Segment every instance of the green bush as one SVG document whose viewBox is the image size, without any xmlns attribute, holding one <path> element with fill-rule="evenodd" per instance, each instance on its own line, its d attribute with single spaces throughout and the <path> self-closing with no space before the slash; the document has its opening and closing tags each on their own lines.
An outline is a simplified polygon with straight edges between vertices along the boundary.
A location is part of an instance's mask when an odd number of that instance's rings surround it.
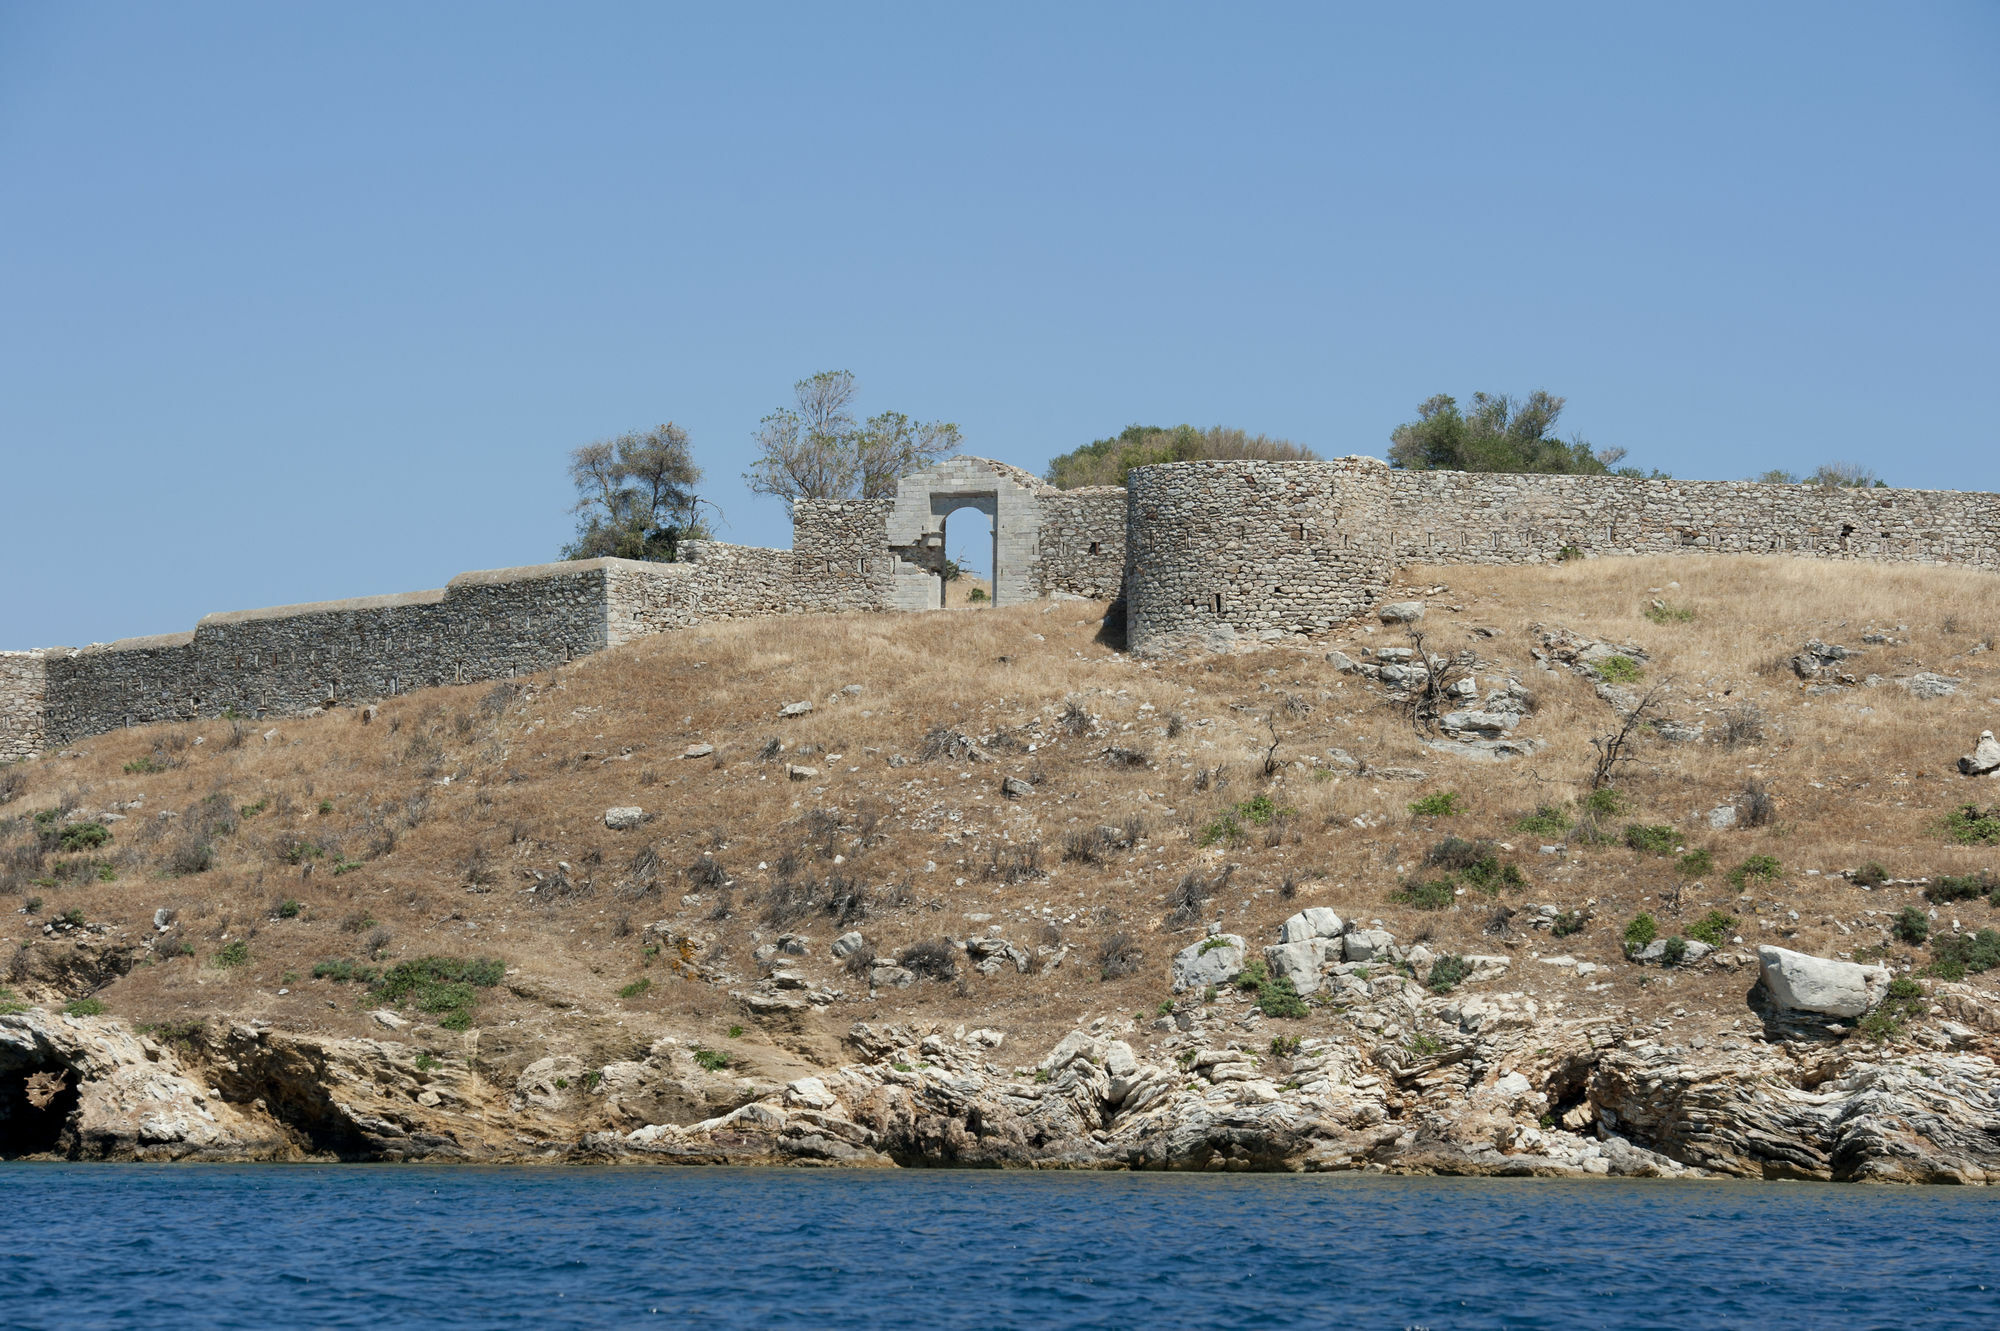
<svg viewBox="0 0 2000 1331">
<path fill-rule="evenodd" d="M 1456 893 L 1453 881 L 1449 878 L 1435 880 L 1407 882 L 1390 896 L 1393 901 L 1423 910 L 1445 910 L 1455 905 Z"/>
<path fill-rule="evenodd" d="M 730 1061 L 727 1054 L 700 1046 L 694 1046 L 690 1052 L 699 1066 L 708 1071 L 719 1071 L 729 1067 Z M 900 1070 L 909 1071 L 906 1066 Z"/>
<path fill-rule="evenodd" d="M 1657 624 L 1682 623 L 1691 622 L 1695 617 L 1695 613 L 1692 609 L 1674 606 L 1663 601 L 1655 600 L 1642 612 L 1645 618 Z"/>
<path fill-rule="evenodd" d="M 1447 954 L 1437 958 L 1433 963 L 1426 984 L 1435 993 L 1444 994 L 1449 992 L 1470 975 L 1472 967 L 1459 954 Z"/>
<path fill-rule="evenodd" d="M 1649 913 L 1641 913 L 1627 924 L 1623 932 L 1623 941 L 1628 951 L 1640 951 L 1654 941 L 1657 936 L 1657 922 Z"/>
<path fill-rule="evenodd" d="M 642 977 L 619 989 L 618 996 L 622 999 L 631 999 L 640 997 L 646 994 L 652 986 L 652 980 L 648 977 Z"/>
<path fill-rule="evenodd" d="M 1967 974 L 1977 974 L 2000 967 L 2000 932 L 1987 927 L 1972 934 L 1939 934 L 1932 939 L 1933 972 L 1947 978 L 1961 978 Z"/>
<path fill-rule="evenodd" d="M 1624 829 L 1624 842 L 1630 848 L 1638 852 L 1659 855 L 1670 854 L 1680 840 L 1672 826 L 1631 824 Z"/>
<path fill-rule="evenodd" d="M 1774 881 L 1782 876 L 1782 866 L 1776 858 L 1768 855 L 1754 855 L 1747 858 L 1730 873 L 1730 881 L 1741 890 L 1752 880 Z"/>
<path fill-rule="evenodd" d="M 966 598 L 969 603 L 984 603 L 990 599 L 984 588 L 974 587 L 968 591 Z"/>
<path fill-rule="evenodd" d="M 1204 940 L 1197 950 L 1197 957 L 1202 956 L 1219 949 L 1236 945 L 1229 938 L 1217 935 Z"/>
<path fill-rule="evenodd" d="M 1533 815 L 1519 819 L 1516 825 L 1518 830 L 1544 837 L 1555 837 L 1567 832 L 1572 825 L 1572 819 L 1561 809 L 1552 805 L 1545 804 L 1539 806 Z"/>
<path fill-rule="evenodd" d="M 1268 981 L 1268 970 L 1265 962 L 1260 959 L 1254 959 L 1247 962 L 1232 982 L 1236 988 L 1247 990 L 1258 990 Z"/>
<path fill-rule="evenodd" d="M 85 997 L 70 1002 L 63 1007 L 65 1014 L 74 1017 L 102 1016 L 107 1010 L 106 1005 L 100 1000 L 94 997 Z"/>
<path fill-rule="evenodd" d="M 1467 884 L 1484 892 L 1490 896 L 1498 896 L 1503 888 L 1520 890 L 1527 886 L 1525 875 L 1516 864 L 1502 862 L 1497 855 L 1489 853 L 1469 866 L 1461 874 Z"/>
<path fill-rule="evenodd" d="M 1624 797 L 1614 787 L 1606 786 L 1592 791 L 1584 800 L 1584 807 L 1589 813 L 1599 816 L 1614 816 L 1624 811 L 1626 804 Z"/>
<path fill-rule="evenodd" d="M 150 755 L 125 763 L 122 770 L 127 774 L 155 774 L 168 769 Z"/>
<path fill-rule="evenodd" d="M 1890 875 L 1886 868 L 1878 861 L 1870 861 L 1853 872 L 1851 879 L 1856 884 L 1873 888 L 1885 885 L 1890 880 Z"/>
<path fill-rule="evenodd" d="M 214 959 L 216 966 L 226 968 L 237 968 L 245 965 L 251 960 L 251 953 L 246 940 L 236 939 L 225 945 L 216 955 Z"/>
<path fill-rule="evenodd" d="M 1198 842 L 1205 847 L 1224 843 L 1233 844 L 1243 838 L 1241 823 L 1245 822 L 1258 827 L 1266 827 L 1276 820 L 1295 816 L 1297 811 L 1290 806 L 1280 807 L 1268 794 L 1259 794 L 1225 809 L 1204 828 Z"/>
<path fill-rule="evenodd" d="M 0 1015 L 14 1015 L 28 1011 L 28 1006 L 19 1000 L 12 990 L 0 985 Z"/>
<path fill-rule="evenodd" d="M 81 927 L 87 922 L 84 912 L 78 908 L 70 908 L 60 913 L 57 918 L 62 922 L 73 927 Z"/>
<path fill-rule="evenodd" d="M 1300 1019 L 1308 1016 L 1308 1008 L 1302 997 L 1298 995 L 1289 976 L 1280 975 L 1266 980 L 1259 988 L 1256 1005 L 1264 1015 L 1275 1018 Z"/>
<path fill-rule="evenodd" d="M 353 981 L 373 986 L 380 978 L 380 971 L 376 968 L 356 963 L 346 959 L 327 959 L 315 964 L 312 971 L 313 978 L 327 978 L 341 983 Z"/>
<path fill-rule="evenodd" d="M 1898 977 L 1890 982 L 1883 1003 L 1862 1018 L 1858 1027 L 1861 1032 L 1880 1043 L 1899 1035 L 1909 1020 L 1922 1016 L 1928 1007 L 1923 987 L 1911 979 Z"/>
<path fill-rule="evenodd" d="M 1946 832 L 1950 839 L 1960 844 L 2000 845 L 2000 805 L 1982 812 L 1974 804 L 1967 804 L 1947 815 L 1945 822 Z"/>
<path fill-rule="evenodd" d="M 1295 1035 L 1278 1035 L 1272 1037 L 1269 1047 L 1270 1053 L 1275 1057 L 1288 1057 L 1298 1054 L 1302 1044 L 1302 1037 Z"/>
<path fill-rule="evenodd" d="M 23 906 L 26 913 L 32 915 L 37 913 L 43 908 L 44 900 L 41 896 L 30 896 L 24 900 Z"/>
<path fill-rule="evenodd" d="M 1559 913 L 1554 919 L 1551 926 L 1552 935 L 1559 938 L 1573 936 L 1582 932 L 1588 923 L 1588 918 L 1583 912 L 1576 910 L 1566 910 Z"/>
<path fill-rule="evenodd" d="M 1686 931 L 1688 937 L 1715 947 L 1722 945 L 1730 930 L 1737 922 L 1737 917 L 1712 909 Z"/>
<path fill-rule="evenodd" d="M 1914 905 L 1903 907 L 1894 918 L 1890 927 L 1891 935 L 1898 940 L 1912 946 L 1919 946 L 1924 943 L 1930 931 L 1930 922 L 1925 912 Z"/>
<path fill-rule="evenodd" d="M 302 908 L 301 903 L 295 899 L 285 898 L 279 904 L 276 911 L 278 917 L 284 919 L 293 919 L 298 917 Z"/>
<path fill-rule="evenodd" d="M 1669 967 L 1679 966 L 1685 959 L 1688 948 L 1687 941 L 1679 935 L 1672 935 L 1665 940 L 1662 956 L 1662 964 Z"/>
<path fill-rule="evenodd" d="M 59 835 L 61 850 L 73 852 L 97 849 L 112 840 L 112 833 L 104 824 L 97 822 L 77 822 L 63 826 Z"/>
<path fill-rule="evenodd" d="M 385 972 L 372 991 L 376 998 L 391 1002 L 412 1001 L 419 1011 L 439 1016 L 441 1027 L 454 1030 L 468 1029 L 478 997 L 476 989 L 496 986 L 504 976 L 504 963 L 493 958 L 469 959 L 429 956 L 397 964 Z"/>
<path fill-rule="evenodd" d="M 1680 872 L 1691 877 L 1704 876 L 1714 871 L 1714 860 L 1712 851 L 1707 848 L 1697 848 L 1684 854 L 1679 858 L 1677 866 Z"/>
<path fill-rule="evenodd" d="M 1453 816 L 1461 812 L 1460 803 L 1461 797 L 1455 792 L 1433 792 L 1409 804 L 1408 808 L 1413 815 L 1421 817 L 1440 817 Z"/>
<path fill-rule="evenodd" d="M 1642 677 L 1643 671 L 1637 662 L 1629 657 L 1621 655 L 1613 655 L 1602 660 L 1597 666 L 1598 673 L 1608 682 L 1614 684 L 1627 684 L 1635 682 Z"/>
<path fill-rule="evenodd" d="M 1938 876 L 1924 890 L 1924 897 L 1937 905 L 1980 897 L 1991 897 L 2000 892 L 2000 880 L 1995 880 L 1987 871 L 1974 875 Z"/>
<path fill-rule="evenodd" d="M 742 1037 L 746 1029 L 739 1024 L 732 1024 L 728 1029 L 727 1033 L 729 1038 L 734 1039 L 738 1039 Z"/>
</svg>

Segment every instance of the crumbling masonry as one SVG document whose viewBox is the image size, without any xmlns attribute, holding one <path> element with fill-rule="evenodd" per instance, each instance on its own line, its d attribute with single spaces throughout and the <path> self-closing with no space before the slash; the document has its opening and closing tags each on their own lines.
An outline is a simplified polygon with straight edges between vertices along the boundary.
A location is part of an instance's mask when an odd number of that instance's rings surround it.
<svg viewBox="0 0 2000 1331">
<path fill-rule="evenodd" d="M 992 518 L 996 604 L 1059 596 L 1123 601 L 1129 645 L 1140 653 L 1217 645 L 1245 635 L 1268 641 L 1320 633 L 1368 609 L 1402 563 L 1538 563 L 1573 554 L 1785 553 L 1811 557 L 2000 567 L 2000 495 L 1969 493 L 1583 477 L 1404 472 L 1362 456 L 1322 462 L 1198 462 L 1138 468 L 1126 488 L 1060 491 L 1007 464 L 960 456 L 901 479 L 894 498 L 796 505 L 791 550 L 695 541 L 674 565 L 602 559 L 464 574 L 441 590 L 209 615 L 193 631 L 84 647 L 0 653 L 0 763 L 123 726 L 235 713 L 248 717 L 287 714 L 419 688 L 528 674 L 644 635 L 722 619 L 783 614 L 929 609 L 940 605 L 947 515 L 968 506 Z"/>
</svg>

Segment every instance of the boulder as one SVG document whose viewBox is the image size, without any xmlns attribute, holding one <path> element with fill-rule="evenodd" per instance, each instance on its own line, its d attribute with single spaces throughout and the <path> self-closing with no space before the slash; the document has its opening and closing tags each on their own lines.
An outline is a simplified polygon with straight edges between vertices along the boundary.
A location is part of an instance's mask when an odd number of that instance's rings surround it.
<svg viewBox="0 0 2000 1331">
<path fill-rule="evenodd" d="M 1312 938 L 1293 942 L 1283 943 L 1265 948 L 1263 954 L 1269 973 L 1274 977 L 1283 976 L 1289 979 L 1297 993 L 1304 996 L 1315 992 L 1320 988 L 1322 967 L 1328 962 L 1338 959 L 1339 945 L 1336 939 Z"/>
<path fill-rule="evenodd" d="M 1850 1018 L 1860 1016 L 1882 1000 L 1891 977 L 1887 968 L 1817 957 L 1769 945 L 1758 947 L 1762 979 L 1774 1002 L 1786 1009 Z"/>
<path fill-rule="evenodd" d="M 1343 940 L 1345 959 L 1350 962 L 1366 962 L 1386 959 L 1394 941 L 1393 935 L 1386 930 L 1368 929 L 1349 932 Z"/>
<path fill-rule="evenodd" d="M 1919 672 L 1896 681 L 1915 699 L 1936 699 L 1955 695 L 1961 681 L 1957 679 L 1932 672 Z"/>
<path fill-rule="evenodd" d="M 687 746 L 682 756 L 685 759 L 696 759 L 713 755 L 715 751 L 713 744 L 703 743 L 697 743 Z"/>
<path fill-rule="evenodd" d="M 1994 734 L 1990 730 L 1982 733 L 1973 753 L 1958 760 L 1958 770 L 1964 775 L 1977 776 L 2000 772 L 2000 741 L 1996 741 Z"/>
<path fill-rule="evenodd" d="M 610 830 L 628 830 L 640 826 L 645 820 L 645 813 L 642 808 L 635 806 L 622 806 L 607 809 L 603 816 L 604 825 Z"/>
<path fill-rule="evenodd" d="M 1320 938 L 1328 939 L 1340 937 L 1344 930 L 1343 921 L 1332 909 L 1324 907 L 1309 907 L 1288 918 L 1280 928 L 1279 943 L 1291 943 Z"/>
<path fill-rule="evenodd" d="M 802 782 L 817 778 L 820 774 L 819 769 L 815 767 L 793 764 L 787 764 L 787 775 L 790 780 Z"/>
<path fill-rule="evenodd" d="M 865 937 L 858 931 L 850 931 L 837 938 L 831 946 L 832 955 L 837 959 L 843 959 L 857 951 L 865 945 Z"/>
<path fill-rule="evenodd" d="M 1739 819 L 1739 810 L 1732 804 L 1725 804 L 1712 809 L 1707 813 L 1707 821 L 1712 830 L 1726 830 L 1736 826 Z"/>
<path fill-rule="evenodd" d="M 1419 601 L 1401 601 L 1384 604 L 1378 611 L 1378 616 L 1381 621 L 1388 624 L 1413 623 L 1420 621 L 1425 614 L 1425 605 Z"/>
<path fill-rule="evenodd" d="M 1478 710 L 1454 710 L 1443 715 L 1440 719 L 1440 725 L 1446 730 L 1452 732 L 1469 732 L 1495 738 L 1505 735 L 1520 719 L 1519 713 Z"/>
<path fill-rule="evenodd" d="M 777 714 L 782 718 L 796 717 L 808 714 L 813 710 L 813 704 L 809 701 L 798 701 L 782 705 Z"/>
<path fill-rule="evenodd" d="M 1003 778 L 1000 788 L 1003 798 L 1013 800 L 1033 793 L 1033 787 L 1028 781 L 1010 776 Z"/>
<path fill-rule="evenodd" d="M 1240 936 L 1223 933 L 1206 938 L 1181 950 L 1171 961 L 1172 992 L 1177 993 L 1211 984 L 1225 984 L 1232 980 L 1242 971 L 1247 956 L 1245 942 Z"/>
</svg>

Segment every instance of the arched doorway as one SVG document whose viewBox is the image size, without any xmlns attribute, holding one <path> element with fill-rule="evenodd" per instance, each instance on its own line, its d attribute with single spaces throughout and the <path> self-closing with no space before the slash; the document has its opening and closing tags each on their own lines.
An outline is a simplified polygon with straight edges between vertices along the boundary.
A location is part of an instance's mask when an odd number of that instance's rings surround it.
<svg viewBox="0 0 2000 1331">
<path fill-rule="evenodd" d="M 992 605 L 993 577 L 997 552 L 997 528 L 990 499 L 958 499 L 955 506 L 940 516 L 947 572 L 940 575 L 940 604 L 946 608 L 980 607 Z"/>
</svg>

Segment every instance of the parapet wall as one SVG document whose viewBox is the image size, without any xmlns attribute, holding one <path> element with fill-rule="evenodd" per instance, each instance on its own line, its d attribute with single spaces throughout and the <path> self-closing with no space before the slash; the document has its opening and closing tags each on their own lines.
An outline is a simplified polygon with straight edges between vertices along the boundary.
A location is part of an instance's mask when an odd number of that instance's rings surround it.
<svg viewBox="0 0 2000 1331">
<path fill-rule="evenodd" d="M 1399 566 L 1410 563 L 1536 563 L 1561 558 L 1567 548 L 1581 555 L 1784 553 L 1808 557 L 2000 567 L 2000 496 L 1985 493 L 1592 477 L 1401 471 L 1368 457 L 1325 462 L 1199 462 L 1140 467 L 1129 476 L 1127 584 L 1127 637 L 1135 652 L 1159 651 L 1251 634 L 1267 639 L 1317 631 L 1366 609 Z"/>
<path fill-rule="evenodd" d="M 0 652 L 0 764 L 21 760 L 38 753 L 45 745 L 46 697 L 46 665 L 42 652 Z"/>
</svg>

